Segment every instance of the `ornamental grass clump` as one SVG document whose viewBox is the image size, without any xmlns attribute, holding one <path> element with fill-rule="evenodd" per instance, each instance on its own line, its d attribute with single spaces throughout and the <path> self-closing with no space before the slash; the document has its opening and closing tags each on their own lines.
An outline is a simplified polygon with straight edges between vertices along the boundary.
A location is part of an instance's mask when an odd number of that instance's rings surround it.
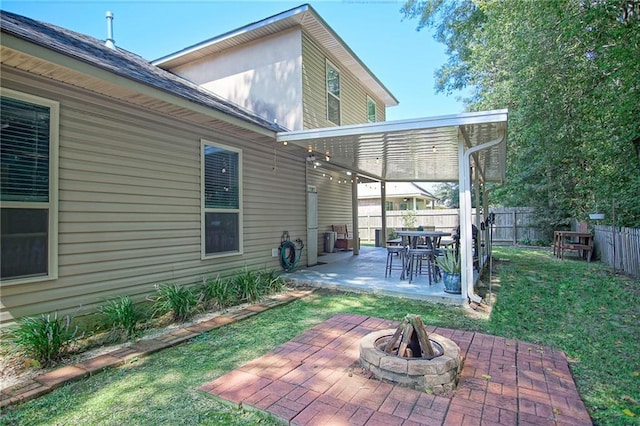
<svg viewBox="0 0 640 426">
<path fill-rule="evenodd" d="M 232 279 L 233 284 L 237 289 L 240 300 L 244 302 L 254 302 L 260 300 L 264 294 L 264 289 L 259 285 L 258 274 L 255 272 L 245 268 L 243 272 L 236 274 Z"/>
<path fill-rule="evenodd" d="M 58 319 L 58 312 L 51 314 L 44 314 L 39 317 L 26 317 L 21 320 L 16 328 L 9 333 L 9 340 L 14 344 L 26 355 L 32 358 L 44 367 L 49 366 L 53 364 L 60 359 L 62 355 L 79 337 L 76 336 L 78 330 L 77 326 L 71 331 L 71 318 L 68 316 Z"/>
<path fill-rule="evenodd" d="M 142 315 L 140 311 L 132 301 L 129 296 L 123 296 L 108 301 L 105 305 L 101 306 L 100 310 L 104 317 L 107 325 L 111 330 L 112 341 L 117 341 L 123 338 L 129 340 L 137 336 L 138 331 L 137 326 L 142 319 Z"/>
<path fill-rule="evenodd" d="M 203 281 L 202 289 L 203 297 L 206 304 L 213 308 L 226 308 L 234 305 L 238 299 L 237 289 L 232 284 L 229 279 L 222 279 L 219 275 L 215 278 L 209 278 Z"/>
<path fill-rule="evenodd" d="M 199 301 L 198 297 L 194 291 L 187 287 L 174 284 L 156 285 L 156 291 L 157 295 L 154 301 L 154 314 L 163 314 L 168 312 L 172 312 L 173 320 L 177 322 L 184 322 L 190 319 L 195 313 Z"/>
<path fill-rule="evenodd" d="M 283 291 L 287 288 L 287 281 L 279 275 L 277 271 L 273 270 L 265 270 L 258 272 L 258 277 L 259 285 L 264 289 L 265 293 L 270 294 L 277 293 Z"/>
</svg>

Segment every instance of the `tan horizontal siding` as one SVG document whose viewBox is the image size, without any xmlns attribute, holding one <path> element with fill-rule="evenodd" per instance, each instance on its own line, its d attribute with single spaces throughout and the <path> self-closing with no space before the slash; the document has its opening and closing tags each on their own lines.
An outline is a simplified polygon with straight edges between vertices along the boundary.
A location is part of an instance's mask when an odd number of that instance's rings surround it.
<svg viewBox="0 0 640 426">
<path fill-rule="evenodd" d="M 279 246 L 282 232 L 288 230 L 292 239 L 306 236 L 305 190 L 305 162 L 303 154 L 290 152 L 279 145 L 274 157 L 275 141 L 269 137 L 252 135 L 247 139 L 239 139 L 230 134 L 182 122 L 169 117 L 135 109 L 74 88 L 52 84 L 40 79 L 32 80 L 3 68 L 3 86 L 60 102 L 59 229 L 59 279 L 26 284 L 2 285 L 2 307 L 0 321 L 7 323 L 18 317 L 54 311 L 65 313 L 89 312 L 107 299 L 127 294 L 139 301 L 154 291 L 154 285 L 163 283 L 194 284 L 209 276 L 226 276 L 244 269 L 280 268 L 277 258 L 271 257 L 271 249 Z M 243 152 L 244 254 L 205 260 L 200 259 L 200 139 L 240 148 Z"/>
<path fill-rule="evenodd" d="M 303 32 L 303 120 L 305 128 L 319 128 L 336 126 L 327 120 L 326 99 L 326 62 L 327 58 L 340 71 L 341 107 L 341 125 L 368 123 L 367 94 L 376 101 L 377 116 L 381 122 L 385 119 L 384 110 L 384 104 L 371 95 L 354 75 L 343 65 L 334 58 L 331 53 L 325 50 L 312 40 L 307 34 Z"/>
<path fill-rule="evenodd" d="M 244 218 L 245 252 L 250 259 L 267 255 L 277 266 L 279 259 L 271 257 L 271 249 L 280 246 L 282 232 L 288 231 L 292 240 L 306 238 L 305 159 L 296 157 L 292 152 L 295 148 L 275 144 L 271 146 L 261 146 L 245 153 L 243 170 L 245 179 L 244 192 Z M 259 266 L 261 262 L 252 262 L 255 266 Z M 302 257 L 307 259 L 306 250 Z M 247 184 L 248 180 L 254 184 Z"/>
<path fill-rule="evenodd" d="M 316 186 L 318 194 L 318 244 L 319 252 L 323 252 L 323 241 L 324 233 L 332 230 L 332 224 L 347 224 L 350 233 L 351 229 L 352 218 L 351 185 L 347 183 L 337 183 L 338 177 L 343 178 L 333 172 L 333 180 L 328 179 L 332 172 L 318 169 L 310 169 L 309 174 L 309 184 Z"/>
</svg>

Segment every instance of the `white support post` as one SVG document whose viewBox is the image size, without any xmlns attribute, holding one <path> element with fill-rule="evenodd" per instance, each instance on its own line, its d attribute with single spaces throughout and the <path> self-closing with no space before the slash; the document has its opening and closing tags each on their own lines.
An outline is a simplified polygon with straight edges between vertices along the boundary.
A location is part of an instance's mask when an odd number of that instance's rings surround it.
<svg viewBox="0 0 640 426">
<path fill-rule="evenodd" d="M 380 243 L 382 247 L 386 247 L 387 241 L 387 237 L 388 233 L 387 230 L 386 199 L 386 184 L 383 180 L 380 183 L 381 207 L 381 233 L 380 237 L 383 240 Z"/>
<path fill-rule="evenodd" d="M 506 136 L 505 128 L 502 128 L 498 139 L 475 146 L 469 149 L 465 152 L 463 132 L 459 130 L 459 167 L 460 209 L 460 241 L 462 292 L 463 296 L 467 296 L 473 302 L 480 303 L 482 300 L 474 291 L 473 263 L 472 250 L 472 218 L 471 211 L 470 170 L 471 156 L 475 153 L 482 150 L 490 148 L 503 142 Z"/>
<path fill-rule="evenodd" d="M 465 302 L 469 299 L 476 301 L 473 297 L 473 263 L 471 241 L 472 231 L 471 226 L 472 222 L 471 207 L 470 176 L 469 157 L 465 155 L 464 137 L 459 131 L 458 151 L 459 149 L 459 198 L 460 212 L 459 227 L 460 231 L 459 238 L 459 252 L 461 267 L 461 290 L 463 298 Z"/>
<path fill-rule="evenodd" d="M 353 255 L 358 255 L 360 246 L 359 228 L 358 211 L 358 193 L 357 188 L 358 188 L 356 176 L 354 173 L 351 177 L 352 201 L 352 210 L 353 244 L 354 246 L 353 251 Z"/>
</svg>

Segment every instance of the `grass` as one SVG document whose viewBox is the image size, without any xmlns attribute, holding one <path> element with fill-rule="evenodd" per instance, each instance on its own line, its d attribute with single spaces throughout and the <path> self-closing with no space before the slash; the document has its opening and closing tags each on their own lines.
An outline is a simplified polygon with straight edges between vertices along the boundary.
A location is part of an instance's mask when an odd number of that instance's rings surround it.
<svg viewBox="0 0 640 426">
<path fill-rule="evenodd" d="M 609 275 L 606 267 L 598 262 L 558 261 L 546 250 L 498 248 L 496 252 L 498 273 L 493 286 L 498 300 L 489 319 L 473 318 L 463 309 L 403 299 L 325 292 L 265 312 L 241 322 L 214 330 L 186 343 L 67 385 L 47 395 L 7 411 L 0 420 L 1 424 L 131 424 L 274 425 L 279 423 L 262 413 L 240 411 L 207 396 L 196 388 L 289 340 L 303 331 L 336 314 L 346 312 L 400 320 L 408 313 L 421 314 L 426 324 L 501 335 L 564 350 L 572 361 L 571 368 L 580 393 L 597 425 L 635 425 L 640 414 L 639 370 L 640 332 L 637 324 L 640 306 L 639 284 L 623 277 Z"/>
</svg>

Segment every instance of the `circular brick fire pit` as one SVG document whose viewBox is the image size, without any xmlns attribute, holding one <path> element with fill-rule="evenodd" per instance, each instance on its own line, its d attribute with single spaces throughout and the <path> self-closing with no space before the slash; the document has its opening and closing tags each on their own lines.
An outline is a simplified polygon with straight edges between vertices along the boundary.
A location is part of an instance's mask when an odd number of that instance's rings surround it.
<svg viewBox="0 0 640 426">
<path fill-rule="evenodd" d="M 384 352 L 384 348 L 396 330 L 392 329 L 386 329 L 368 334 L 360 342 L 360 365 L 371 372 L 377 378 L 421 390 L 429 389 L 436 394 L 441 394 L 455 389 L 458 381 L 458 375 L 462 368 L 462 358 L 460 348 L 450 339 L 433 333 L 429 334 L 429 339 L 436 355 L 430 359 L 418 357 L 404 357 Z"/>
</svg>

